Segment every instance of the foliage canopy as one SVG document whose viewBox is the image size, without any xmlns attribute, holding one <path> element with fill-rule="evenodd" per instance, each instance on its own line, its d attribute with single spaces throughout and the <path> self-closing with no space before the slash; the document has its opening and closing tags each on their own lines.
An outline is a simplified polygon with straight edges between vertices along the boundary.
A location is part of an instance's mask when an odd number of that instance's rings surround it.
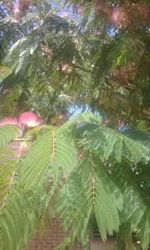
<svg viewBox="0 0 150 250">
<path fill-rule="evenodd" d="M 68 237 L 60 246 L 61 250 L 78 239 L 86 249 L 86 243 L 92 232 L 92 221 L 96 220 L 101 237 L 105 241 L 109 235 L 116 235 L 117 241 L 115 249 L 126 250 L 135 249 L 138 239 L 143 250 L 148 250 L 150 241 L 149 181 L 150 147 L 149 133 L 150 105 L 149 99 L 150 93 L 150 45 L 149 22 L 146 12 L 150 10 L 149 1 L 88 1 L 68 0 L 66 4 L 70 5 L 77 12 L 73 21 L 68 21 L 67 18 L 61 17 L 52 9 L 53 1 L 51 5 L 45 1 L 33 1 L 29 9 L 29 1 L 21 1 L 16 13 L 6 0 L 0 6 L 0 54 L 1 58 L 0 71 L 0 117 L 17 116 L 22 112 L 32 110 L 39 114 L 44 120 L 44 124 L 30 129 L 25 126 L 0 124 L 0 250 L 18 250 L 23 249 L 52 207 L 66 228 L 70 233 Z M 62 111 L 66 110 L 74 105 L 88 108 L 93 112 L 84 112 L 65 121 L 57 119 L 53 122 L 52 117 Z"/>
</svg>

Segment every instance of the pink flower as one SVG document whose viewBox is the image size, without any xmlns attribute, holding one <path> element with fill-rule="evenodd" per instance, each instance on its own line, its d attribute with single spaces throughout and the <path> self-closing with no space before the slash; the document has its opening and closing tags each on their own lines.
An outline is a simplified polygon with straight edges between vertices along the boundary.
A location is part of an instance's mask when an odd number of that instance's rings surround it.
<svg viewBox="0 0 150 250">
<path fill-rule="evenodd" d="M 19 126 L 17 119 L 12 117 L 6 117 L 0 121 L 0 127 L 7 125 L 14 125 Z"/>
<path fill-rule="evenodd" d="M 19 121 L 19 125 L 22 127 L 23 126 L 31 127 L 35 127 L 41 125 L 43 122 L 42 118 L 41 118 L 36 114 L 32 112 L 25 112 L 21 114 L 20 115 L 18 121 Z"/>
<path fill-rule="evenodd" d="M 119 8 L 115 8 L 112 10 L 111 17 L 110 18 L 112 23 L 118 26 L 121 26 L 122 24 L 125 20 L 125 13 L 122 8 L 117 7 Z"/>
<path fill-rule="evenodd" d="M 17 12 L 17 14 L 20 13 L 20 8 L 19 10 L 20 6 L 20 2 L 21 1 L 18 0 L 14 1 L 12 8 L 15 15 Z"/>
</svg>

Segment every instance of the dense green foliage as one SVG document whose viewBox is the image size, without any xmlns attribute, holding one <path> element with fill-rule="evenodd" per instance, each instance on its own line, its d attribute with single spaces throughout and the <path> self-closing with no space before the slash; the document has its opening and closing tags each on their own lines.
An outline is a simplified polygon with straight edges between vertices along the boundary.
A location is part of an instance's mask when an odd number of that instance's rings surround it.
<svg viewBox="0 0 150 250">
<path fill-rule="evenodd" d="M 71 246 L 76 239 L 80 241 L 85 248 L 88 240 L 92 233 L 92 222 L 96 221 L 102 239 L 106 240 L 108 236 L 115 235 L 117 240 L 115 249 L 122 250 L 129 250 L 136 249 L 136 242 L 140 240 L 140 245 L 143 250 L 148 250 L 150 242 L 150 213 L 149 209 L 150 201 L 149 193 L 150 139 L 149 131 L 150 109 L 150 45 L 149 22 L 146 15 L 146 9 L 149 9 L 149 1 L 86 1 L 68 0 L 66 4 L 73 4 L 75 10 L 82 12 L 76 16 L 81 22 L 71 21 L 57 15 L 46 1 L 33 1 L 31 8 L 19 12 L 19 24 L 9 9 L 9 15 L 0 7 L 1 13 L 0 26 L 2 31 L 0 35 L 0 54 L 1 58 L 0 71 L 0 117 L 11 116 L 16 116 L 22 112 L 32 110 L 39 114 L 43 117 L 45 125 L 30 129 L 12 126 L 0 126 L 0 250 L 18 250 L 23 249 L 36 230 L 44 220 L 51 208 L 55 210 L 65 229 L 70 232 L 67 239 L 60 245 L 60 249 L 64 249 L 67 245 Z M 95 112 L 88 113 L 84 112 L 65 121 L 60 119 L 53 121 L 52 117 L 60 112 L 65 111 L 74 105 L 87 108 Z M 120 21 L 114 21 L 113 12 L 117 7 L 121 8 L 124 18 L 120 17 Z M 16 153 L 15 145 L 24 152 L 20 151 Z M 143 11 L 142 16 L 139 7 Z"/>
<path fill-rule="evenodd" d="M 17 34 L 20 38 L 11 49 L 5 61 L 11 70 L 8 73 L 8 67 L 2 69 L 6 73 L 7 77 L 3 79 L 2 83 L 3 89 L 1 96 L 1 113 L 15 114 L 21 110 L 32 108 L 45 117 L 50 117 L 52 113 L 65 108 L 68 102 L 78 102 L 87 104 L 93 109 L 103 111 L 110 115 L 112 120 L 122 119 L 127 122 L 131 122 L 135 124 L 143 122 L 149 124 L 150 115 L 149 106 L 149 91 L 150 45 L 148 24 L 137 22 L 131 10 L 131 23 L 126 27 L 118 28 L 94 10 L 94 4 L 92 1 L 84 5 L 84 9 L 85 14 L 78 25 L 69 23 L 66 19 L 59 17 L 47 8 L 44 9 L 44 17 L 39 11 L 38 7 L 32 18 L 27 18 L 22 24 L 18 24 L 8 21 L 3 24 L 4 28 L 11 26 L 11 30 L 3 32 L 2 45 L 7 38 L 7 43 L 12 42 L 13 29 L 16 29 Z M 128 7 L 128 1 L 125 1 L 125 8 Z M 32 24 L 36 22 L 36 29 Z M 40 22 L 37 21 L 37 15 L 38 15 Z M 8 39 L 8 31 L 10 36 L 10 40 Z M 150 6 L 146 4 L 146 9 Z"/>
<path fill-rule="evenodd" d="M 150 148 L 143 136 L 143 142 L 134 140 L 124 133 L 119 132 L 105 126 L 99 117 L 89 113 L 85 113 L 71 119 L 58 128 L 44 125 L 39 128 L 34 128 L 26 132 L 24 137 L 20 138 L 22 143 L 27 143 L 28 147 L 28 152 L 25 156 L 18 159 L 14 157 L 8 160 L 8 154 L 10 158 L 10 147 L 6 148 L 5 143 L 14 140 L 10 136 L 14 127 L 10 126 L 1 128 L 1 145 L 4 146 L 0 152 L 2 161 L 1 166 L 1 216 L 0 225 L 1 249 L 21 249 L 30 238 L 34 231 L 38 226 L 41 219 L 49 208 L 54 206 L 57 215 L 62 221 L 66 230 L 70 229 L 70 235 L 65 244 L 68 244 L 76 239 L 80 240 L 84 246 L 87 239 L 90 235 L 92 231 L 91 225 L 91 219 L 95 216 L 102 239 L 105 240 L 108 235 L 118 232 L 122 240 L 128 240 L 132 237 L 132 233 L 136 234 L 136 238 L 141 240 L 143 249 L 148 249 L 149 244 L 150 216 L 148 208 L 149 204 L 149 195 L 147 191 L 148 178 L 146 174 L 148 170 L 150 157 Z M 122 235 L 122 227 L 126 228 Z M 131 249 L 132 241 L 127 249 Z M 145 167 L 141 167 L 143 162 Z M 5 131 L 7 128 L 7 135 Z"/>
</svg>

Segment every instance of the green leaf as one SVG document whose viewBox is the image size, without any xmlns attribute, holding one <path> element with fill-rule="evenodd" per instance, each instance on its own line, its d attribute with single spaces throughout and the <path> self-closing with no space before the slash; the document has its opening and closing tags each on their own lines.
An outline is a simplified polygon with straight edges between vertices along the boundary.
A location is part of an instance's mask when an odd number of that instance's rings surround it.
<svg viewBox="0 0 150 250">
<path fill-rule="evenodd" d="M 15 137 L 17 137 L 19 133 L 19 129 L 16 127 L 12 125 L 8 125 L 6 126 L 0 127 L 0 148 L 4 147 L 9 143 L 15 139 L 17 138 Z"/>
<path fill-rule="evenodd" d="M 50 176 L 56 178 L 63 173 L 64 176 L 69 174 L 76 165 L 77 158 L 76 157 L 76 150 L 73 143 L 70 138 L 61 133 L 56 129 L 51 129 L 39 136 L 35 142 L 34 142 L 26 156 L 22 161 L 21 165 L 20 180 L 24 188 L 30 188 L 41 184 Z"/>
<path fill-rule="evenodd" d="M 70 176 L 60 192 L 60 196 L 58 198 L 58 213 L 66 229 L 66 230 L 71 229 L 71 236 L 74 240 L 76 237 L 82 241 L 89 234 L 91 225 L 90 221 L 94 212 L 96 218 L 100 233 L 103 240 L 107 239 L 107 234 L 112 235 L 114 231 L 118 231 L 120 223 L 119 212 L 122 208 L 122 197 L 117 187 L 112 183 L 108 174 L 103 170 L 101 168 L 100 162 L 95 163 L 91 162 L 86 159 L 78 165 L 78 169 Z M 116 194 L 116 190 L 118 194 L 118 200 L 114 199 Z"/>
<path fill-rule="evenodd" d="M 147 209 L 144 214 L 139 224 L 140 224 L 140 233 L 141 239 L 143 250 L 149 249 L 148 248 L 150 244 L 150 213 L 149 209 Z"/>
<path fill-rule="evenodd" d="M 99 128 L 94 129 L 85 135 L 83 141 L 83 145 L 85 149 L 91 150 L 106 160 L 110 159 L 114 159 L 118 162 L 120 162 L 124 159 L 128 160 L 131 162 L 137 163 L 139 162 L 143 162 L 147 163 L 150 159 L 150 149 L 148 145 L 145 145 L 138 141 L 136 141 L 126 136 L 118 131 L 118 132 L 112 129 L 102 126 L 97 127 Z"/>
</svg>

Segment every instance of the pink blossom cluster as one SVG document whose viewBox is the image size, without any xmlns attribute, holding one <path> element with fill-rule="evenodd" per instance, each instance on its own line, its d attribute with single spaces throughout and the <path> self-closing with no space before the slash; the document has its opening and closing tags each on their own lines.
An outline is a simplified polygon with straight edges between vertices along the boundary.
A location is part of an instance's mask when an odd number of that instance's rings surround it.
<svg viewBox="0 0 150 250">
<path fill-rule="evenodd" d="M 43 124 L 43 119 L 35 113 L 31 112 L 24 112 L 20 114 L 19 117 L 15 118 L 17 117 L 6 117 L 0 121 L 0 127 L 7 125 L 13 125 L 17 126 L 21 128 L 27 127 L 29 128 L 38 126 L 42 124 Z"/>
<path fill-rule="evenodd" d="M 2 127 L 6 125 L 14 125 L 20 128 L 23 133 L 25 127 L 26 128 L 32 128 L 40 125 L 44 123 L 43 119 L 35 113 L 31 112 L 22 112 L 17 118 L 15 117 L 6 117 L 0 121 L 0 127 Z M 22 156 L 24 156 L 27 152 L 29 148 L 28 149 L 28 145 L 26 141 L 12 141 L 14 142 L 10 143 L 8 147 L 11 148 L 14 153 L 14 157 L 11 157 L 12 160 L 17 160 Z"/>
<path fill-rule="evenodd" d="M 16 23 L 20 22 L 21 17 L 25 15 L 26 11 L 28 10 L 30 5 L 31 5 L 31 0 L 14 0 L 12 4 L 12 10 L 14 14 L 15 18 L 14 22 L 18 22 Z"/>
</svg>

